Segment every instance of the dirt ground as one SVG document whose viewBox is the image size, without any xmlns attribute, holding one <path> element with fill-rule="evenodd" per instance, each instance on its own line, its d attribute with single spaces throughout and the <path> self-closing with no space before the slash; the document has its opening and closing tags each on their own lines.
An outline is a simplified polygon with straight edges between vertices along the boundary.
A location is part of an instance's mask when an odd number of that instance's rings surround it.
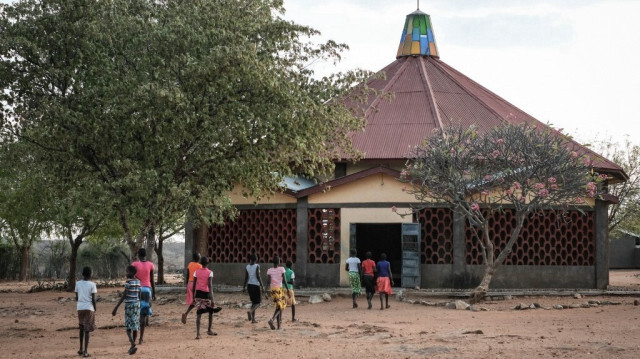
<svg viewBox="0 0 640 359">
<path fill-rule="evenodd" d="M 214 316 L 214 329 L 219 335 L 195 340 L 195 315 L 191 315 L 186 326 L 180 322 L 180 313 L 185 309 L 183 295 L 161 294 L 153 305 L 154 313 L 143 343 L 135 356 L 141 358 L 202 358 L 206 357 L 275 358 L 425 358 L 640 358 L 640 306 L 633 305 L 638 296 L 583 297 L 565 296 L 532 296 L 507 299 L 496 297 L 475 307 L 478 311 L 448 309 L 441 305 L 453 299 L 410 296 L 403 302 L 390 298 L 391 309 L 381 311 L 376 297 L 374 309 L 367 311 L 365 298 L 359 297 L 360 308 L 352 309 L 349 297 L 334 297 L 332 301 L 309 305 L 307 297 L 298 297 L 297 314 L 299 322 L 291 322 L 291 311 L 287 307 L 282 330 L 270 330 L 266 322 L 274 307 L 265 301 L 257 313 L 258 324 L 249 324 L 243 304 L 248 304 L 248 297 L 240 293 L 215 293 L 216 301 L 225 308 Z M 25 293 L 35 283 L 0 282 L 0 358 L 77 358 L 78 337 L 76 307 L 72 293 L 53 291 Z M 120 287 L 99 287 L 97 310 L 97 330 L 92 333 L 89 350 L 93 357 L 106 358 L 127 357 L 128 343 L 123 325 L 123 307 L 115 318 L 111 315 Z M 611 285 L 618 289 L 640 290 L 640 271 L 613 271 L 611 275 Z M 541 307 L 536 309 L 516 310 L 517 305 L 529 306 L 535 303 Z M 566 309 L 554 309 L 560 304 Z"/>
</svg>

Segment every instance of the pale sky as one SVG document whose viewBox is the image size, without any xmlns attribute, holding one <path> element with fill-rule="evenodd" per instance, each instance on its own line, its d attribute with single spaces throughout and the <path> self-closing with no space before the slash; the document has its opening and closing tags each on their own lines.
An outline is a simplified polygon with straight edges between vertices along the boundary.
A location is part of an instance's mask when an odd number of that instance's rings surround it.
<svg viewBox="0 0 640 359">
<path fill-rule="evenodd" d="M 634 143 L 640 143 L 640 43 L 637 38 L 640 33 L 640 0 L 421 0 L 419 9 L 431 15 L 440 59 L 539 120 L 563 129 L 583 143 L 610 137 L 620 141 L 628 133 Z M 347 43 L 351 48 L 337 67 L 328 65 L 316 67 L 318 72 L 359 68 L 376 71 L 394 61 L 406 15 L 416 10 L 416 0 L 285 0 L 286 18 L 322 31 L 322 38 Z"/>
</svg>

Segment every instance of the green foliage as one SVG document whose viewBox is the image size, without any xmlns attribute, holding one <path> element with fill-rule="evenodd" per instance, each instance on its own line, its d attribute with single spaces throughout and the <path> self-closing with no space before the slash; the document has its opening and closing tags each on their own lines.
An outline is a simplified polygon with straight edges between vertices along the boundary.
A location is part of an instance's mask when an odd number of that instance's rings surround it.
<svg viewBox="0 0 640 359">
<path fill-rule="evenodd" d="M 28 274 L 29 264 L 26 260 L 33 244 L 51 230 L 50 215 L 51 194 L 46 185 L 46 177 L 30 154 L 28 148 L 24 143 L 18 142 L 10 143 L 4 142 L 0 148 L 0 230 L 3 236 L 12 243 L 19 254 L 18 258 L 24 255 L 21 261 L 20 279 L 24 280 Z"/>
<path fill-rule="evenodd" d="M 579 210 L 589 202 L 584 199 L 599 196 L 601 184 L 606 177 L 593 172 L 590 158 L 579 155 L 579 148 L 572 148 L 572 143 L 562 135 L 549 129 L 541 129 L 525 125 L 504 125 L 483 133 L 477 132 L 475 128 L 451 127 L 434 133 L 415 149 L 414 158 L 409 161 L 403 175 L 406 181 L 413 185 L 407 190 L 423 203 L 443 203 L 467 218 L 479 242 L 484 261 L 488 269 L 479 288 L 485 291 L 488 287 L 493 270 L 503 263 L 517 239 L 525 219 L 529 214 L 548 208 L 567 209 L 574 208 Z M 515 211 L 516 222 L 512 232 L 507 234 L 507 243 L 503 249 L 496 248 L 494 238 L 489 237 L 488 222 L 492 211 L 501 211 L 508 207 Z"/>
<path fill-rule="evenodd" d="M 346 46 L 332 42 L 314 43 L 315 30 L 282 19 L 282 1 L 201 0 L 160 2 L 148 0 L 71 1 L 57 0 L 47 1 L 27 0 L 3 6 L 0 12 L 0 102 L 6 103 L 1 114 L 5 135 L 17 136 L 32 144 L 39 162 L 50 165 L 55 176 L 81 182 L 71 186 L 89 198 L 88 189 L 107 192 L 130 248 L 140 246 L 148 230 L 189 210 L 196 220 L 213 221 L 232 210 L 226 193 L 238 183 L 251 195 L 262 195 L 278 189 L 279 176 L 302 172 L 313 176 L 327 170 L 338 155 L 353 153 L 347 133 L 363 124 L 338 102 L 326 102 L 347 92 L 363 76 L 353 73 L 317 79 L 308 65 L 315 60 L 337 60 Z"/>
<path fill-rule="evenodd" d="M 607 191 L 612 195 L 618 197 L 619 203 L 609 205 L 609 231 L 620 229 L 635 233 L 640 233 L 640 146 L 633 144 L 628 138 L 621 143 L 610 140 L 595 141 L 594 149 L 608 159 L 619 165 L 629 177 L 627 181 L 619 183 L 610 184 Z"/>
</svg>

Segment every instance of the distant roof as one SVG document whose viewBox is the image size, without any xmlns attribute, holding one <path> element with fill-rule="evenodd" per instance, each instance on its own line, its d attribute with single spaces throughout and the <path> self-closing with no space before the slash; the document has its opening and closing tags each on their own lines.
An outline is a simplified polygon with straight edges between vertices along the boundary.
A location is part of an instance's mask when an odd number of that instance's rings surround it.
<svg viewBox="0 0 640 359">
<path fill-rule="evenodd" d="M 346 99 L 345 104 L 359 111 L 359 115 L 364 115 L 366 123 L 364 131 L 352 133 L 353 146 L 363 153 L 364 160 L 403 159 L 408 157 L 413 147 L 419 144 L 436 129 L 445 128 L 451 125 L 476 126 L 481 132 L 506 123 L 517 124 L 525 123 L 541 127 L 547 126 L 440 60 L 437 56 L 437 50 L 418 54 L 413 53 L 418 47 L 411 45 L 411 55 L 405 55 L 410 32 L 412 41 L 417 38 L 422 40 L 423 21 L 418 21 L 419 29 L 415 31 L 416 18 L 424 18 L 425 30 L 430 23 L 428 15 L 418 11 L 407 16 L 400 46 L 398 58 L 381 70 L 385 76 L 374 76 L 367 83 L 368 87 L 374 89 L 377 93 L 369 96 L 364 106 L 353 99 Z M 582 154 L 588 154 L 594 161 L 594 168 L 601 172 L 608 173 L 618 180 L 624 180 L 628 178 L 621 167 L 558 132 L 560 136 L 565 137 L 573 149 Z"/>
<path fill-rule="evenodd" d="M 295 192 L 301 191 L 312 187 L 317 184 L 312 180 L 307 179 L 299 176 L 295 177 L 284 176 L 283 180 L 280 184 L 280 186 L 285 188 L 285 189 L 290 191 Z"/>
</svg>

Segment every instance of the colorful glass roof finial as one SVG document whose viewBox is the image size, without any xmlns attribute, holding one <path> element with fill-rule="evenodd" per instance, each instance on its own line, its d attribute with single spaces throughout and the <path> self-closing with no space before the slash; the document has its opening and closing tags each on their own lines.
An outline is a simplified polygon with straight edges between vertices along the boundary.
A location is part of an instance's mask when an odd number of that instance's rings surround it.
<svg viewBox="0 0 640 359">
<path fill-rule="evenodd" d="M 429 15 L 419 10 L 419 0 L 417 2 L 418 10 L 407 15 L 400 42 L 396 58 L 408 56 L 431 56 L 439 58 L 438 52 L 431 20 Z"/>
</svg>

